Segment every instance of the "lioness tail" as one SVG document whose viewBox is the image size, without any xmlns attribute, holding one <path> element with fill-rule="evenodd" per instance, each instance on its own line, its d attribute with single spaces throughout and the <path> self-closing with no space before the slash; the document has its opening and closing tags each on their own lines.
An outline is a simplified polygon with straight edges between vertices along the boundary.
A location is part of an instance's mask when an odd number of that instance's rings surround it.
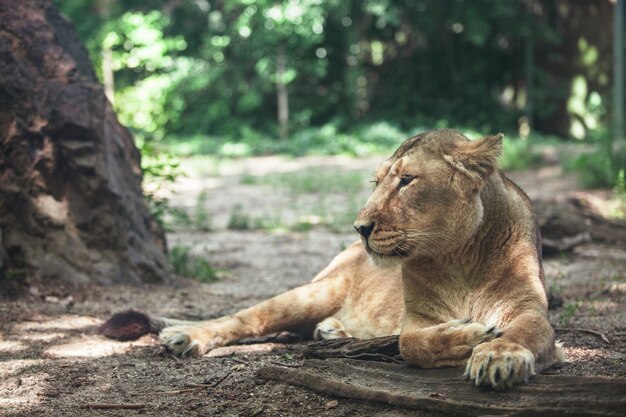
<svg viewBox="0 0 626 417">
<path fill-rule="evenodd" d="M 100 327 L 98 332 L 105 337 L 122 341 L 134 340 L 146 334 L 151 333 L 158 334 L 163 328 L 174 325 L 185 324 L 190 324 L 190 322 L 180 320 L 156 317 L 134 310 L 128 310 L 116 313 L 104 323 Z"/>
</svg>

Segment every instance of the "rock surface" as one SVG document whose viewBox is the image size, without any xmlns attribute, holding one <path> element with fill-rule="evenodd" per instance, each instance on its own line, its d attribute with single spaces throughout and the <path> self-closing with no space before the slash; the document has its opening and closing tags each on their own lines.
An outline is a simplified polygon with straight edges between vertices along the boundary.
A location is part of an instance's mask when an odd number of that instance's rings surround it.
<svg viewBox="0 0 626 417">
<path fill-rule="evenodd" d="M 88 56 L 70 23 L 61 16 L 52 2 L 41 0 L 36 1 L 4 0 L 0 4 L 0 190 L 0 268 L 36 280 L 61 279 L 72 283 L 155 282 L 168 280 L 169 273 L 165 256 L 162 231 L 156 227 L 142 196 L 140 156 L 127 129 L 120 125 L 96 78 Z"/>
</svg>

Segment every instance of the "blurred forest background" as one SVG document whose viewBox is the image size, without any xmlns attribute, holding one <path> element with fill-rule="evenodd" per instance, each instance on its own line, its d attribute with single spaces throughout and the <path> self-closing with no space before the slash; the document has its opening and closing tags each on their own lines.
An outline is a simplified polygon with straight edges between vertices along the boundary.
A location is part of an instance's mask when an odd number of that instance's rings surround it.
<svg viewBox="0 0 626 417">
<path fill-rule="evenodd" d="M 259 382 L 257 371 L 267 365 L 302 367 L 299 345 L 252 358 L 245 353 L 184 363 L 164 353 L 152 336 L 128 343 L 103 339 L 96 330 L 107 316 L 129 308 L 163 317 L 203 321 L 231 314 L 308 282 L 357 237 L 351 224 L 372 191 L 372 171 L 407 137 L 424 130 L 450 126 L 473 138 L 503 132 L 505 139 L 501 165 L 532 200 L 542 237 L 545 284 L 550 302 L 549 317 L 569 361 L 549 371 L 560 376 L 626 377 L 626 142 L 624 134 L 623 24 L 624 0 L 0 0 L 0 373 L 0 415 L 82 415 L 92 402 L 141 405 L 146 413 L 162 415 L 406 415 L 386 405 L 315 394 L 307 389 Z M 583 397 L 561 402 L 577 413 L 603 412 Z"/>
<path fill-rule="evenodd" d="M 132 130 L 142 152 L 147 175 L 171 175 L 175 156 L 206 154 L 228 157 L 274 154 L 336 154 L 363 155 L 388 153 L 405 137 L 425 129 L 449 126 L 477 135 L 502 131 L 507 135 L 505 168 L 525 168 L 537 162 L 537 145 L 556 142 L 585 144 L 563 163 L 580 174 L 584 186 L 623 186 L 623 164 L 611 149 L 613 22 L 614 3 L 609 0 L 399 0 L 291 0 L 279 2 L 271 0 L 55 0 L 61 11 L 71 19 L 89 51 L 98 74 L 122 122 Z"/>
</svg>

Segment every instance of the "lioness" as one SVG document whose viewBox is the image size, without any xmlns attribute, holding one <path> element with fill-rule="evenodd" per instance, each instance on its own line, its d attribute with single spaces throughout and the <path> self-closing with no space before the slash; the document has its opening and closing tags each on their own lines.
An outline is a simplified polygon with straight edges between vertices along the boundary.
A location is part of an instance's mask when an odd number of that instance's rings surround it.
<svg viewBox="0 0 626 417">
<path fill-rule="evenodd" d="M 419 367 L 440 367 L 466 365 L 466 376 L 476 384 L 503 390 L 525 381 L 536 372 L 563 358 L 562 349 L 555 343 L 553 330 L 547 319 L 547 305 L 540 251 L 540 238 L 528 197 L 498 169 L 497 159 L 502 151 L 502 134 L 471 141 L 458 131 L 446 129 L 425 132 L 409 139 L 377 170 L 374 192 L 359 213 L 354 226 L 362 239 L 341 253 L 309 283 L 232 315 L 205 322 L 185 322 L 149 317 L 133 312 L 118 314 L 103 326 L 103 334 L 125 339 L 147 331 L 160 332 L 160 342 L 176 354 L 201 354 L 213 348 L 233 343 L 242 338 L 288 329 L 314 327 L 314 336 L 319 339 L 346 337 L 366 338 L 400 334 L 400 351 L 406 361 Z"/>
</svg>

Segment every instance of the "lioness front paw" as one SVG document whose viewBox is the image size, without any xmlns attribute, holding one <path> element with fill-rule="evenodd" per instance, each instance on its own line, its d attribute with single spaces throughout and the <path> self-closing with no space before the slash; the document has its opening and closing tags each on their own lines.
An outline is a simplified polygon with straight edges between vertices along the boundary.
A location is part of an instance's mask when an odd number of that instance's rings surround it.
<svg viewBox="0 0 626 417">
<path fill-rule="evenodd" d="M 168 327 L 162 330 L 159 335 L 159 342 L 163 345 L 170 351 L 176 355 L 181 356 L 199 356 L 205 353 L 209 350 L 219 345 L 211 336 L 210 332 L 202 326 L 193 326 L 181 325 Z"/>
<path fill-rule="evenodd" d="M 462 320 L 453 320 L 444 324 L 443 333 L 456 338 L 451 344 L 454 346 L 469 346 L 473 348 L 479 344 L 491 341 L 500 336 L 502 332 L 496 326 L 485 326 L 483 323 L 473 322 L 469 319 Z"/>
<path fill-rule="evenodd" d="M 479 345 L 475 347 L 466 367 L 465 376 L 474 382 L 476 386 L 483 386 L 490 387 L 499 391 L 503 391 L 511 388 L 516 384 L 527 382 L 529 378 L 535 374 L 534 368 L 535 360 L 534 355 L 530 351 L 519 344 L 505 341 L 500 339 Z"/>
</svg>

